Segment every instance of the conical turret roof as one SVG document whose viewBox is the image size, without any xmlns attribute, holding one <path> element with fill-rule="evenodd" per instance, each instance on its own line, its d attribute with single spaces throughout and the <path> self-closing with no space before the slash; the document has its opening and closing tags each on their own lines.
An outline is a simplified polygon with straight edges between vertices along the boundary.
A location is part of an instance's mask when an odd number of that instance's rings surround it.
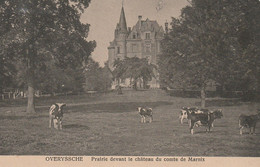
<svg viewBox="0 0 260 167">
<path fill-rule="evenodd" d="M 122 7 L 119 21 L 119 31 L 122 32 L 127 32 L 127 26 L 125 16 L 124 9 L 122 5 Z"/>
</svg>

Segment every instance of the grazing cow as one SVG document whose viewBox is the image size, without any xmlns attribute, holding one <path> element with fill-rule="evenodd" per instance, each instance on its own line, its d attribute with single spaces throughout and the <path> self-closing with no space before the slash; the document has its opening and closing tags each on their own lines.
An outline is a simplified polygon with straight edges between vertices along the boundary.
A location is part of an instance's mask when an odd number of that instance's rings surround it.
<svg viewBox="0 0 260 167">
<path fill-rule="evenodd" d="M 198 111 L 198 108 L 183 107 L 182 108 L 180 112 L 179 119 L 180 119 L 180 123 L 183 124 L 183 120 L 186 119 L 188 119 L 188 111 L 189 113 Z"/>
<path fill-rule="evenodd" d="M 223 115 L 222 110 L 218 110 L 211 112 L 199 113 L 191 112 L 193 113 L 188 113 L 188 119 L 190 119 L 190 131 L 192 135 L 193 133 L 193 129 L 195 125 L 200 126 L 206 126 L 206 131 L 210 131 L 211 126 L 212 128 L 212 122 L 213 124 L 214 120 L 223 117 Z"/>
<path fill-rule="evenodd" d="M 49 128 L 53 127 L 52 126 L 53 123 L 54 128 L 57 129 L 62 129 L 62 125 L 63 111 L 63 107 L 67 105 L 64 103 L 56 103 L 52 105 L 51 106 L 49 110 Z"/>
<path fill-rule="evenodd" d="M 250 134 L 253 134 L 251 133 L 255 134 L 255 129 L 257 121 L 259 121 L 260 119 L 260 113 L 252 115 L 248 115 L 240 114 L 239 119 L 239 124 L 240 134 L 241 136 L 243 132 L 242 131 L 243 128 L 245 127 L 250 128 Z M 253 128 L 253 132 L 252 130 Z"/>
<path fill-rule="evenodd" d="M 146 123 L 146 117 L 150 118 L 149 122 L 151 123 L 153 121 L 152 108 L 146 108 L 138 107 L 137 109 L 141 117 L 141 123 Z"/>
<path fill-rule="evenodd" d="M 213 111 L 208 109 L 199 109 L 199 110 L 194 113 L 213 113 Z M 219 109 L 215 111 L 220 111 L 215 113 L 222 113 L 222 117 L 223 116 L 222 109 Z M 214 127 L 214 123 L 213 125 L 214 120 L 211 125 L 213 127 Z"/>
</svg>

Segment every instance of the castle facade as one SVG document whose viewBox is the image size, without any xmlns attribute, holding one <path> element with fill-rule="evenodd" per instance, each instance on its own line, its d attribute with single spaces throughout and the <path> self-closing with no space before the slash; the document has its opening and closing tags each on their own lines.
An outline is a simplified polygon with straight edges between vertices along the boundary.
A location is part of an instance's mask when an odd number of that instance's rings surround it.
<svg viewBox="0 0 260 167">
<path fill-rule="evenodd" d="M 108 65 L 111 70 L 113 70 L 113 65 L 115 60 L 118 59 L 122 60 L 126 57 L 130 57 L 147 58 L 150 64 L 157 65 L 157 58 L 161 51 L 160 41 L 162 40 L 164 35 L 164 31 L 163 27 L 158 24 L 157 21 L 147 19 L 143 21 L 142 16 L 138 16 L 138 20 L 136 24 L 132 28 L 130 27 L 127 28 L 127 24 L 123 6 L 122 8 L 119 21 L 114 32 L 114 40 L 110 44 L 108 48 Z M 156 78 L 152 79 L 148 84 L 151 88 L 159 88 L 158 74 L 155 70 Z M 130 84 L 129 80 L 125 80 L 121 82 L 121 86 L 129 86 Z"/>
</svg>

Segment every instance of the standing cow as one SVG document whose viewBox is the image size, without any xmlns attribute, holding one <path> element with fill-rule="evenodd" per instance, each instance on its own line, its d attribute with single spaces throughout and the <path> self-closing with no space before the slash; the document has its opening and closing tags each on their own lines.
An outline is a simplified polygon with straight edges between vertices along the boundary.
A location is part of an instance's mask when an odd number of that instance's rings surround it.
<svg viewBox="0 0 260 167">
<path fill-rule="evenodd" d="M 153 120 L 153 117 L 152 108 L 147 108 L 139 107 L 137 108 L 139 115 L 140 113 L 141 119 L 141 123 L 146 123 L 146 118 L 150 118 L 149 121 L 150 124 Z"/>
<path fill-rule="evenodd" d="M 256 124 L 260 119 L 260 113 L 252 115 L 248 115 L 240 114 L 239 119 L 239 125 L 240 135 L 242 135 L 243 134 L 242 129 L 245 127 L 250 128 L 250 134 L 255 134 L 255 130 Z"/>
<path fill-rule="evenodd" d="M 52 105 L 51 106 L 49 110 L 49 128 L 53 127 L 52 126 L 53 123 L 54 128 L 57 129 L 62 129 L 62 125 L 63 111 L 63 107 L 67 105 L 64 103 L 56 103 Z"/>
<path fill-rule="evenodd" d="M 210 131 L 210 130 L 215 119 L 219 119 L 224 116 L 223 115 L 222 110 L 215 110 L 217 111 L 202 113 L 197 113 L 193 112 L 189 114 L 188 115 L 188 119 L 190 119 L 190 130 L 191 134 L 195 133 L 193 131 L 195 125 L 200 126 L 206 126 L 206 131 Z"/>
</svg>

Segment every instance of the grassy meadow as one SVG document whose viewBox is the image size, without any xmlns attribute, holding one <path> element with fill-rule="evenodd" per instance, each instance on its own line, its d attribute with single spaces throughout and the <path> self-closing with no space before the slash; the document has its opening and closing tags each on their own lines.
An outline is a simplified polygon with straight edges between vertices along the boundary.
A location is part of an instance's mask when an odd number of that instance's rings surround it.
<svg viewBox="0 0 260 167">
<path fill-rule="evenodd" d="M 239 136 L 238 117 L 241 113 L 248 114 L 255 113 L 260 104 L 258 103 L 248 103 L 242 102 L 236 99 L 219 99 L 221 98 L 208 99 L 208 108 L 213 109 L 223 108 L 224 118 L 214 121 L 214 127 L 210 133 L 206 133 L 204 127 L 194 127 L 194 135 L 190 135 L 187 120 L 181 125 L 178 119 L 180 108 L 183 106 L 199 106 L 200 99 L 192 98 L 181 98 L 168 96 L 163 90 L 151 90 L 147 91 L 123 91 L 123 95 L 118 95 L 114 92 L 90 96 L 86 95 L 70 96 L 42 97 L 36 99 L 36 114 L 29 115 L 24 112 L 26 107 L 27 99 L 8 100 L 0 101 L 0 155 L 100 155 L 147 156 L 233 156 L 260 157 L 260 122 L 257 126 L 255 135 L 248 135 L 249 129 L 245 129 L 245 135 Z M 48 129 L 48 110 L 50 105 L 56 102 L 63 102 L 67 103 L 63 120 L 63 130 Z M 140 106 L 153 107 L 154 119 L 153 123 L 140 123 L 140 117 L 137 112 L 136 108 Z"/>
</svg>

